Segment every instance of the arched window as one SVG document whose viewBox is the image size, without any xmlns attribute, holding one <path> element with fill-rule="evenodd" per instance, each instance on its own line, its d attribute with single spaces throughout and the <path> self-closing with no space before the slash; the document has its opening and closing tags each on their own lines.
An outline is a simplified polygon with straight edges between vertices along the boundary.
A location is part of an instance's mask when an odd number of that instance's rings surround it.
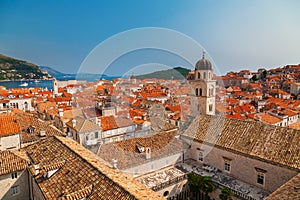
<svg viewBox="0 0 300 200">
<path fill-rule="evenodd" d="M 201 77 L 201 75 L 199 71 L 198 73 L 198 79 L 202 78 Z"/>
<path fill-rule="evenodd" d="M 197 87 L 195 92 L 197 97 L 198 95 L 198 88 Z"/>
<path fill-rule="evenodd" d="M 199 91 L 200 94 L 198 95 L 202 96 L 202 88 L 200 88 L 200 93 Z"/>
<path fill-rule="evenodd" d="M 212 85 L 209 91 L 209 96 L 213 96 L 214 94 L 214 87 Z"/>
<path fill-rule="evenodd" d="M 206 79 L 206 72 L 203 73 L 203 78 Z"/>
</svg>

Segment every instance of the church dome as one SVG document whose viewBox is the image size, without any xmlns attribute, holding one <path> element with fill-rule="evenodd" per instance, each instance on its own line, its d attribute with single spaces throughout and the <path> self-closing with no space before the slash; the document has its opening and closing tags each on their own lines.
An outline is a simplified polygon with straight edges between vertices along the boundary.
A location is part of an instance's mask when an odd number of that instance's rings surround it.
<svg viewBox="0 0 300 200">
<path fill-rule="evenodd" d="M 197 62 L 195 66 L 195 69 L 198 70 L 212 70 L 212 66 L 210 61 L 206 59 L 205 58 L 205 52 L 203 52 L 203 54 L 202 59 Z"/>
</svg>

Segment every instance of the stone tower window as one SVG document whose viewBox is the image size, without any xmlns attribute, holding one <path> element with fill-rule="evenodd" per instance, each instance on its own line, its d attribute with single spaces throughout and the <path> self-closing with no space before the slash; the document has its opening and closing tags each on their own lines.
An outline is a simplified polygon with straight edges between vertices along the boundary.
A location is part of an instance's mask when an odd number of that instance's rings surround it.
<svg viewBox="0 0 300 200">
<path fill-rule="evenodd" d="M 209 106 L 209 112 L 212 112 L 213 109 L 213 105 L 211 103 Z"/>
</svg>

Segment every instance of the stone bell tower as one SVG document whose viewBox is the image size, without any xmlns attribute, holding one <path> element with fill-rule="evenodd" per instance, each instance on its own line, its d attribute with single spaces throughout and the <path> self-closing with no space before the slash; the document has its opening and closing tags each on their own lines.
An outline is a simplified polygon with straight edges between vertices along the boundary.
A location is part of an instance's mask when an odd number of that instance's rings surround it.
<svg viewBox="0 0 300 200">
<path fill-rule="evenodd" d="M 195 112 L 203 114 L 214 115 L 215 113 L 215 108 L 216 80 L 212 80 L 213 74 L 213 72 L 211 62 L 205 58 L 205 52 L 203 52 L 202 59 L 201 59 L 197 62 L 195 66 L 195 70 L 191 71 L 188 76 L 188 80 L 191 85 L 191 102 L 192 110 Z"/>
</svg>

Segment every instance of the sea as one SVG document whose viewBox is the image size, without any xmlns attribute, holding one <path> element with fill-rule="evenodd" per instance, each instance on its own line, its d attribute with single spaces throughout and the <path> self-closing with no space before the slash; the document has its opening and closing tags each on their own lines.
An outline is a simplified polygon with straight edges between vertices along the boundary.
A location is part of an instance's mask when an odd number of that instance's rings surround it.
<svg viewBox="0 0 300 200">
<path fill-rule="evenodd" d="M 0 86 L 3 86 L 7 88 L 5 89 L 16 88 L 42 88 L 46 89 L 51 90 L 53 89 L 52 80 L 36 80 L 38 81 L 32 80 L 16 80 L 14 81 L 0 81 Z M 99 77 L 99 75 L 86 75 L 81 79 L 77 79 L 71 76 L 65 77 L 59 77 L 55 78 L 59 81 L 74 80 L 85 80 L 88 82 L 93 82 L 101 80 L 111 80 L 115 78 L 119 78 L 122 76 L 107 76 Z"/>
<path fill-rule="evenodd" d="M 3 86 L 7 88 L 5 89 L 16 88 L 42 88 L 46 89 L 51 90 L 53 89 L 52 82 L 52 80 L 40 80 L 34 81 L 36 80 L 23 80 L 21 81 L 17 80 L 15 81 L 2 81 L 0 82 L 0 86 Z M 25 85 L 27 86 L 24 86 Z"/>
</svg>

